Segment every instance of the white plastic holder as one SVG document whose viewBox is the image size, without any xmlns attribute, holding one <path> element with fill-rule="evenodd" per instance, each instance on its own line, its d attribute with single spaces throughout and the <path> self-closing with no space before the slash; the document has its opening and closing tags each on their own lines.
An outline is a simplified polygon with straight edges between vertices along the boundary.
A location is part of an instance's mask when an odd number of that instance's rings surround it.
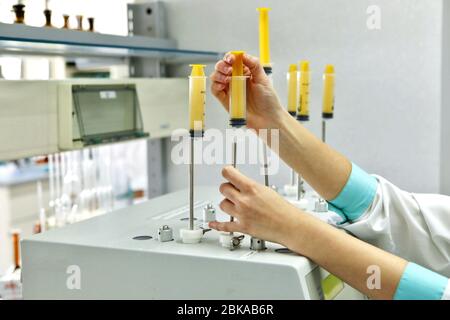
<svg viewBox="0 0 450 320">
<path fill-rule="evenodd" d="M 239 248 L 245 236 L 246 235 L 231 233 L 233 234 L 227 233 L 221 233 L 220 236 L 219 240 L 222 246 L 222 247 L 227 248 L 232 251 Z"/>
<path fill-rule="evenodd" d="M 204 229 L 196 229 L 192 230 L 188 229 L 180 229 L 180 237 L 183 243 L 188 244 L 195 244 L 200 242 L 202 238 L 204 233 Z"/>
<path fill-rule="evenodd" d="M 309 200 L 305 198 L 303 198 L 299 200 L 295 199 L 296 200 L 289 200 L 291 204 L 292 204 L 296 207 L 302 210 L 307 210 L 309 205 Z"/>
<path fill-rule="evenodd" d="M 284 194 L 288 197 L 293 197 L 297 195 L 297 186 L 295 185 L 285 185 L 283 189 L 284 190 Z"/>
<path fill-rule="evenodd" d="M 233 235 L 229 233 L 221 233 L 220 236 L 219 240 L 222 247 L 227 248 L 232 248 L 232 241 Z"/>
</svg>

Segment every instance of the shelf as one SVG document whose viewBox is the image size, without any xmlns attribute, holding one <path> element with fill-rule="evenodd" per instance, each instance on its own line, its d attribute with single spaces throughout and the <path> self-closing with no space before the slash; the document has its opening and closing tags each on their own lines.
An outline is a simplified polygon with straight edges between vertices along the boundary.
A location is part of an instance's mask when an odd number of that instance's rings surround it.
<svg viewBox="0 0 450 320">
<path fill-rule="evenodd" d="M 24 25 L 0 23 L 0 53 L 18 55 L 22 54 L 43 55 L 53 55 L 69 57 L 104 57 L 121 58 L 136 57 L 157 58 L 173 63 L 189 61 L 194 61 L 199 63 L 214 61 L 222 57 L 222 53 L 211 51 L 205 51 L 178 49 L 175 40 L 167 39 L 153 38 L 141 36 L 124 36 L 110 35 L 80 31 L 41 27 L 33 27 Z"/>
</svg>

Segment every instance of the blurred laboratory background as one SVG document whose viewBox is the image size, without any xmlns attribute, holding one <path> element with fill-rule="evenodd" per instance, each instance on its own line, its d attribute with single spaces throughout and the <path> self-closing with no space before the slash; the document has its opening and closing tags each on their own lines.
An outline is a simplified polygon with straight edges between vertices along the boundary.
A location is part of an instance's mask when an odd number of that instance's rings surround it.
<svg viewBox="0 0 450 320">
<path fill-rule="evenodd" d="M 189 63 L 205 63 L 207 75 L 211 73 L 217 60 L 230 50 L 242 50 L 258 56 L 258 15 L 255 8 L 262 6 L 270 7 L 271 49 L 274 85 L 284 105 L 287 100 L 286 73 L 290 64 L 309 59 L 311 66 L 311 120 L 305 125 L 320 137 L 323 65 L 334 64 L 336 72 L 335 118 L 327 126 L 327 142 L 370 173 L 379 174 L 403 189 L 414 192 L 450 194 L 450 86 L 450 2 L 443 0 L 426 1 L 416 0 L 286 0 L 282 1 L 270 0 L 173 0 L 151 1 L 109 0 L 1 0 L 0 6 L 0 147 L 0 277 L 14 264 L 14 234 L 20 230 L 20 237 L 73 223 L 135 204 L 160 195 L 187 188 L 189 179 L 187 165 L 173 164 L 170 155 L 175 142 L 170 139 L 173 130 L 187 127 Z M 136 115 L 131 136 L 121 134 L 118 140 L 88 141 L 86 131 L 97 124 L 83 118 L 85 128 L 74 128 L 70 119 L 56 121 L 58 104 L 73 95 L 75 101 L 87 99 L 82 84 L 85 79 L 94 84 L 121 85 L 124 79 L 135 79 L 133 88 L 123 86 L 124 96 L 136 88 L 142 114 Z M 208 90 L 206 106 L 206 128 L 227 129 L 229 117 Z M 222 164 L 204 166 L 196 172 L 196 185 L 218 186 L 222 180 L 220 172 Z M 271 177 L 271 185 L 282 186 L 290 177 L 290 169 L 282 163 L 280 172 Z M 244 165 L 241 170 L 263 184 L 264 178 L 258 166 Z M 367 24 L 374 4 L 380 11 L 380 25 L 374 28 Z M 61 80 L 75 85 L 70 89 L 61 89 Z M 82 105 L 74 107 L 74 113 L 82 109 Z"/>
</svg>

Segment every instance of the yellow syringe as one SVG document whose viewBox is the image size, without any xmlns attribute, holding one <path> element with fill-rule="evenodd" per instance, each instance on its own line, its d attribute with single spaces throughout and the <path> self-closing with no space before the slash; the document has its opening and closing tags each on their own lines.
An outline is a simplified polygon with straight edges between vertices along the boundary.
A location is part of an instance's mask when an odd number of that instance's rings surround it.
<svg viewBox="0 0 450 320">
<path fill-rule="evenodd" d="M 204 124 L 206 96 L 206 78 L 204 70 L 205 65 L 193 64 L 190 76 L 189 77 L 189 127 L 191 139 L 190 140 L 190 152 L 189 175 L 189 229 L 179 229 L 180 237 L 183 243 L 198 243 L 203 235 L 203 229 L 196 229 L 194 223 L 194 178 L 195 152 L 195 142 L 197 137 L 202 137 L 204 133 Z"/>
<path fill-rule="evenodd" d="M 335 95 L 335 71 L 333 65 L 327 65 L 324 72 L 323 79 L 323 83 L 324 87 L 323 94 L 322 117 L 325 119 L 329 119 L 333 118 L 334 107 Z"/>
<path fill-rule="evenodd" d="M 263 67 L 271 67 L 270 46 L 269 20 L 269 14 L 270 8 L 257 8 L 259 15 L 259 43 L 260 61 Z"/>
<path fill-rule="evenodd" d="M 287 74 L 288 90 L 288 96 L 287 107 L 289 114 L 290 114 L 295 117 L 297 112 L 298 96 L 298 69 L 296 64 L 292 64 L 289 66 L 289 70 Z"/>
<path fill-rule="evenodd" d="M 311 79 L 309 61 L 300 61 L 300 91 L 298 109 L 297 116 L 297 120 L 302 121 L 309 121 L 309 105 L 310 83 L 310 77 Z"/>
<path fill-rule="evenodd" d="M 244 51 L 232 51 L 231 53 L 234 55 L 235 59 L 232 65 L 232 74 L 230 88 L 230 125 L 234 127 L 240 127 L 246 125 L 246 88 L 247 76 L 244 76 L 244 68 L 243 57 L 245 53 Z"/>
<path fill-rule="evenodd" d="M 204 123 L 206 96 L 206 78 L 204 70 L 205 65 L 194 64 L 189 66 L 193 67 L 192 68 L 191 73 L 189 77 L 189 128 L 191 136 L 196 137 L 203 136 L 204 130 Z"/>
</svg>

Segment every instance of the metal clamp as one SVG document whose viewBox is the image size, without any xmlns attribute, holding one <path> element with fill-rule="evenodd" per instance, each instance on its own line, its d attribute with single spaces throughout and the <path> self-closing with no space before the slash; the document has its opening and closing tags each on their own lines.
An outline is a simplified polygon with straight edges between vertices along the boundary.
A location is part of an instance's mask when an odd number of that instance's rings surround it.
<svg viewBox="0 0 450 320">
<path fill-rule="evenodd" d="M 266 244 L 265 246 L 265 241 L 257 238 L 252 237 L 250 243 L 250 249 L 256 251 L 262 251 L 267 249 Z"/>
<path fill-rule="evenodd" d="M 236 236 L 231 238 L 230 243 L 230 249 L 231 251 L 236 249 L 240 247 L 241 242 L 244 238 L 245 236 L 243 235 L 239 235 L 241 236 Z"/>
</svg>

